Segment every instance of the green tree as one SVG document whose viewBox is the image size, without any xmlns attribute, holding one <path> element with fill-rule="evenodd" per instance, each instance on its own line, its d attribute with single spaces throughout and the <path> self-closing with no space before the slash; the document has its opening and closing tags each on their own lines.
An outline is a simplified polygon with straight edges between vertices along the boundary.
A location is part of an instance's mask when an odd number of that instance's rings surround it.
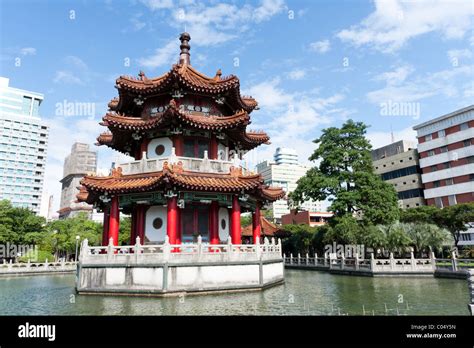
<svg viewBox="0 0 474 348">
<path fill-rule="evenodd" d="M 297 225 L 283 225 L 281 228 L 282 236 L 284 236 L 282 239 L 282 245 L 284 254 L 292 253 L 295 255 L 299 253 L 305 255 L 303 254 L 309 253 L 313 254 L 315 252 L 314 243 L 314 236 L 318 232 L 316 227 L 311 227 L 308 225 L 302 224 Z"/>
<path fill-rule="evenodd" d="M 400 209 L 400 222 L 405 223 L 436 223 L 436 215 L 440 209 L 436 207 L 427 205 L 429 206 L 421 206 L 413 208 L 407 209 Z"/>
<path fill-rule="evenodd" d="M 242 214 L 241 217 L 241 224 L 242 228 L 245 227 L 246 227 L 252 224 L 252 215 L 250 214 Z"/>
<path fill-rule="evenodd" d="M 386 242 L 385 247 L 389 252 L 398 253 L 402 253 L 406 251 L 412 243 L 412 241 L 405 230 L 404 226 L 398 222 L 387 226 L 378 226 L 380 230 L 384 233 Z"/>
<path fill-rule="evenodd" d="M 352 216 L 348 214 L 341 216 L 336 216 L 331 222 L 331 227 L 326 233 L 324 237 L 324 242 L 330 244 L 334 242 L 341 244 L 356 244 L 360 241 L 362 233 L 362 229 L 360 223 Z"/>
<path fill-rule="evenodd" d="M 296 205 L 308 199 L 319 200 L 328 199 L 331 203 L 329 210 L 334 212 L 336 217 L 341 217 L 347 215 L 359 214 L 367 224 L 389 223 L 398 219 L 399 215 L 396 191 L 393 186 L 385 182 L 373 172 L 373 166 L 370 153 L 371 145 L 365 137 L 367 126 L 362 123 L 349 120 L 340 128 L 332 127 L 325 129 L 320 137 L 313 141 L 318 147 L 309 159 L 313 161 L 320 161 L 319 165 L 310 169 L 305 176 L 298 180 L 298 185 L 294 192 L 290 194 L 290 198 Z"/>
<path fill-rule="evenodd" d="M 36 244 L 42 241 L 44 233 L 45 233 L 46 221 L 43 217 L 38 216 L 32 211 L 26 208 L 13 207 L 10 201 L 6 200 L 2 200 L 0 203 L 0 243 L 25 244 Z"/>
<path fill-rule="evenodd" d="M 366 247 L 370 247 L 375 251 L 385 247 L 387 243 L 387 237 L 383 230 L 382 230 L 381 226 L 369 225 L 364 227 L 364 231 L 360 238 L 360 242 Z"/>
<path fill-rule="evenodd" d="M 474 203 L 465 203 L 446 207 L 442 209 L 438 209 L 437 213 L 435 215 L 434 219 L 439 226 L 443 227 L 450 232 L 454 240 L 454 244 L 457 248 L 461 232 L 468 230 L 468 223 L 474 222 Z"/>
<path fill-rule="evenodd" d="M 411 240 L 411 244 L 413 245 L 415 250 L 415 254 L 421 255 L 423 251 L 428 251 L 429 248 L 436 249 L 440 249 L 448 237 L 447 231 L 433 224 L 421 223 L 410 223 L 406 224 L 401 224 L 408 236 Z"/>
<path fill-rule="evenodd" d="M 135 244 L 136 241 L 130 241 L 131 231 L 131 218 L 129 217 L 125 217 L 120 219 L 119 234 L 119 245 L 131 245 Z"/>
<path fill-rule="evenodd" d="M 101 239 L 102 225 L 94 221 L 88 219 L 87 213 L 81 213 L 74 217 L 66 219 L 53 221 L 48 225 L 49 235 L 49 240 L 51 244 L 53 253 L 58 257 L 62 256 L 69 259 L 71 254 L 75 254 L 76 240 L 76 236 L 80 236 L 80 240 L 88 239 L 90 245 L 97 245 Z"/>
</svg>

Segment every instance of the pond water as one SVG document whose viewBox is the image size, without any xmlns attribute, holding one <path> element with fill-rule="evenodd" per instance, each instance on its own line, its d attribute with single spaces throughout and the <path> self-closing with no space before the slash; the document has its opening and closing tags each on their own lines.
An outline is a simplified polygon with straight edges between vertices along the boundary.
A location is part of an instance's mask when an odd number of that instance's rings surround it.
<svg viewBox="0 0 474 348">
<path fill-rule="evenodd" d="M 0 315 L 347 315 L 380 315 L 469 315 L 467 305 L 469 301 L 468 285 L 466 280 L 442 279 L 429 277 L 415 278 L 366 277 L 335 275 L 317 271 L 285 270 L 285 284 L 262 291 L 170 297 L 140 297 L 76 295 L 74 289 L 75 275 L 46 275 L 0 278 Z"/>
</svg>

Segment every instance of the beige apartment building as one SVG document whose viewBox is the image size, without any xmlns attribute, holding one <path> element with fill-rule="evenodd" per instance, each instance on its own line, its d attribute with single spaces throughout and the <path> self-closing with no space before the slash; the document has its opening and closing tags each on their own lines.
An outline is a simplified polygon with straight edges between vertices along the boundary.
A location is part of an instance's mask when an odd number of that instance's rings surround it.
<svg viewBox="0 0 474 348">
<path fill-rule="evenodd" d="M 383 180 L 393 184 L 398 194 L 399 203 L 399 207 L 405 209 L 425 205 L 425 200 L 423 194 L 423 187 L 421 179 L 421 171 L 419 165 L 419 158 L 415 143 L 405 140 L 401 140 L 374 150 L 371 152 L 375 172 L 381 176 Z"/>
</svg>

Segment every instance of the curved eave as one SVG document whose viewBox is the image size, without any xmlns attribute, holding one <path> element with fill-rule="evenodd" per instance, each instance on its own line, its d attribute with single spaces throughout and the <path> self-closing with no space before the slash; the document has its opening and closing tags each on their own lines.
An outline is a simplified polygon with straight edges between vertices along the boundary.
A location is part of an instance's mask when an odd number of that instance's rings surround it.
<svg viewBox="0 0 474 348">
<path fill-rule="evenodd" d="M 284 198 L 286 195 L 285 191 L 281 188 L 266 186 L 262 188 L 261 187 L 260 194 L 261 192 L 261 197 L 268 201 L 272 201 L 271 202 Z"/>
<path fill-rule="evenodd" d="M 113 113 L 107 113 L 103 118 L 101 125 L 111 128 L 116 128 L 128 130 L 149 130 L 157 127 L 164 123 L 166 120 L 170 120 L 174 117 L 183 123 L 197 129 L 218 130 L 222 130 L 246 125 L 250 123 L 250 118 L 247 112 L 243 110 L 229 116 L 217 116 L 213 115 L 207 116 L 191 112 L 183 112 L 173 107 L 169 107 L 165 112 L 150 118 L 146 119 L 135 117 L 125 116 Z"/>
<path fill-rule="evenodd" d="M 185 190 L 215 192 L 238 193 L 243 191 L 248 192 L 257 190 L 261 187 L 263 180 L 259 174 L 247 175 L 248 176 L 240 175 L 238 169 L 228 174 L 199 173 L 184 171 L 180 165 L 172 165 L 170 170 L 167 163 L 162 171 L 142 174 L 128 175 L 117 174 L 122 169 L 117 169 L 112 175 L 104 177 L 96 176 L 85 176 L 80 183 L 82 187 L 80 192 L 77 196 L 78 200 L 88 199 L 86 193 L 93 193 L 97 196 L 104 193 L 113 194 L 135 193 L 154 190 L 171 185 Z"/>
<path fill-rule="evenodd" d="M 240 83 L 238 77 L 234 75 L 222 78 L 217 75 L 213 78 L 207 76 L 199 72 L 189 65 L 185 64 L 183 65 L 174 65 L 170 71 L 157 78 L 149 79 L 143 76 L 136 78 L 129 76 L 120 76 L 116 81 L 116 87 L 119 91 L 120 98 L 116 105 L 114 101 L 112 110 L 121 110 L 124 105 L 128 103 L 126 100 L 130 100 L 127 95 L 138 95 L 147 96 L 159 94 L 172 90 L 173 86 L 177 85 L 192 92 L 206 94 L 212 96 L 225 96 L 228 103 L 235 109 L 243 109 L 249 113 L 257 107 L 258 103 L 251 97 L 240 95 Z"/>
</svg>

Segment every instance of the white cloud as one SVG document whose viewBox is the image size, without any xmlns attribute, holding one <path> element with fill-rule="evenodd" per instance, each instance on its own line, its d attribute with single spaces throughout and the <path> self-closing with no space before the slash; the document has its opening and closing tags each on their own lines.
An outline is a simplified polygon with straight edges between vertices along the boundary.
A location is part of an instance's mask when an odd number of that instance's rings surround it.
<svg viewBox="0 0 474 348">
<path fill-rule="evenodd" d="M 258 6 L 253 6 L 246 4 L 240 7 L 234 4 L 222 3 L 218 3 L 207 6 L 203 3 L 193 2 L 180 3 L 181 7 L 175 7 L 171 8 L 170 25 L 181 30 L 184 28 L 191 34 L 191 46 L 211 46 L 218 45 L 238 37 L 244 32 L 250 30 L 253 25 L 270 19 L 284 9 L 284 4 L 283 0 L 262 0 Z M 179 42 L 175 37 L 163 46 L 155 50 L 153 54 L 147 57 L 140 58 L 138 61 L 140 65 L 149 68 L 155 68 L 173 63 L 177 60 L 179 49 L 178 50 Z M 158 4 L 154 4 L 152 8 L 157 8 Z M 159 8 L 169 8 L 167 6 Z M 161 5 L 163 2 L 157 2 Z M 192 57 L 193 51 L 190 52 Z"/>
<path fill-rule="evenodd" d="M 467 49 L 453 50 L 449 50 L 448 53 L 448 57 L 450 61 L 453 61 L 453 59 L 460 60 L 458 59 L 464 58 L 468 59 L 473 57 L 472 52 L 472 51 L 466 48 Z"/>
<path fill-rule="evenodd" d="M 142 3 L 149 8 L 149 9 L 153 11 L 157 10 L 166 9 L 173 7 L 173 1 L 171 0 L 140 0 L 141 4 Z"/>
<path fill-rule="evenodd" d="M 366 136 L 372 145 L 374 149 L 382 147 L 388 145 L 392 142 L 392 132 L 367 132 Z M 395 141 L 406 140 L 411 141 L 416 143 L 417 141 L 416 136 L 416 132 L 410 127 L 403 129 L 399 131 L 393 131 L 393 137 Z"/>
<path fill-rule="evenodd" d="M 392 52 L 399 49 L 412 38 L 432 32 L 440 33 L 446 39 L 461 39 L 472 27 L 472 2 L 461 0 L 448 1 L 444 0 L 425 0 L 413 1 L 391 0 L 374 0 L 376 10 L 358 24 L 337 33 L 338 38 L 357 47 L 367 45 L 383 52 Z"/>
<path fill-rule="evenodd" d="M 306 71 L 303 69 L 295 69 L 291 71 L 287 74 L 287 77 L 292 80 L 299 80 L 303 79 L 306 75 Z"/>
<path fill-rule="evenodd" d="M 329 51 L 330 49 L 330 44 L 329 40 L 326 39 L 326 40 L 319 41 L 311 43 L 309 46 L 310 46 L 310 50 L 316 52 L 321 53 L 325 53 Z"/>
<path fill-rule="evenodd" d="M 30 47 L 20 48 L 20 54 L 24 56 L 31 55 L 36 55 L 36 48 Z"/>
<path fill-rule="evenodd" d="M 466 79 L 470 81 L 474 78 L 474 65 L 458 67 L 412 77 L 407 79 L 408 74 L 403 73 L 391 72 L 379 75 L 380 79 L 385 76 L 386 86 L 380 89 L 368 92 L 366 96 L 371 103 L 378 104 L 389 101 L 396 102 L 411 102 L 418 101 L 425 98 L 434 96 L 457 97 L 462 99 L 462 82 Z M 469 99 L 465 100 L 469 103 Z"/>
<path fill-rule="evenodd" d="M 414 68 L 412 66 L 406 65 L 405 66 L 401 66 L 397 68 L 393 71 L 386 72 L 378 75 L 374 78 L 374 80 L 379 81 L 385 81 L 387 85 L 398 85 L 403 82 L 405 81 L 408 76 L 409 75 L 414 72 Z"/>
<path fill-rule="evenodd" d="M 254 21 L 258 23 L 264 21 L 268 20 L 275 15 L 282 11 L 284 7 L 284 0 L 262 0 L 261 5 L 254 10 L 253 17 Z"/>
<path fill-rule="evenodd" d="M 53 83 L 58 83 L 71 84 L 84 85 L 90 81 L 90 77 L 91 73 L 86 63 L 80 58 L 76 56 L 67 56 L 63 59 L 66 69 L 57 70 L 53 79 Z"/>
<path fill-rule="evenodd" d="M 56 72 L 52 82 L 56 83 L 75 84 L 81 85 L 84 85 L 84 83 L 79 77 L 74 75 L 73 73 L 69 71 L 60 70 Z"/>
<path fill-rule="evenodd" d="M 169 66 L 173 63 L 176 63 L 178 57 L 179 49 L 179 43 L 177 39 L 173 39 L 160 48 L 156 49 L 154 54 L 148 57 L 138 59 L 138 63 L 142 66 L 149 68 L 156 68 L 162 66 Z"/>
<path fill-rule="evenodd" d="M 262 110 L 252 113 L 252 129 L 264 129 L 271 137 L 271 145 L 260 148 L 252 154 L 252 164 L 270 158 L 276 147 L 290 145 L 298 151 L 302 161 L 306 161 L 315 148 L 310 141 L 317 137 L 314 133 L 319 126 L 328 124 L 335 119 L 340 117 L 346 111 L 335 106 L 345 98 L 342 94 L 337 94 L 327 97 L 317 97 L 318 91 L 290 92 L 281 87 L 281 78 L 276 78 L 258 83 L 244 92 L 253 96 L 259 103 Z"/>
</svg>

